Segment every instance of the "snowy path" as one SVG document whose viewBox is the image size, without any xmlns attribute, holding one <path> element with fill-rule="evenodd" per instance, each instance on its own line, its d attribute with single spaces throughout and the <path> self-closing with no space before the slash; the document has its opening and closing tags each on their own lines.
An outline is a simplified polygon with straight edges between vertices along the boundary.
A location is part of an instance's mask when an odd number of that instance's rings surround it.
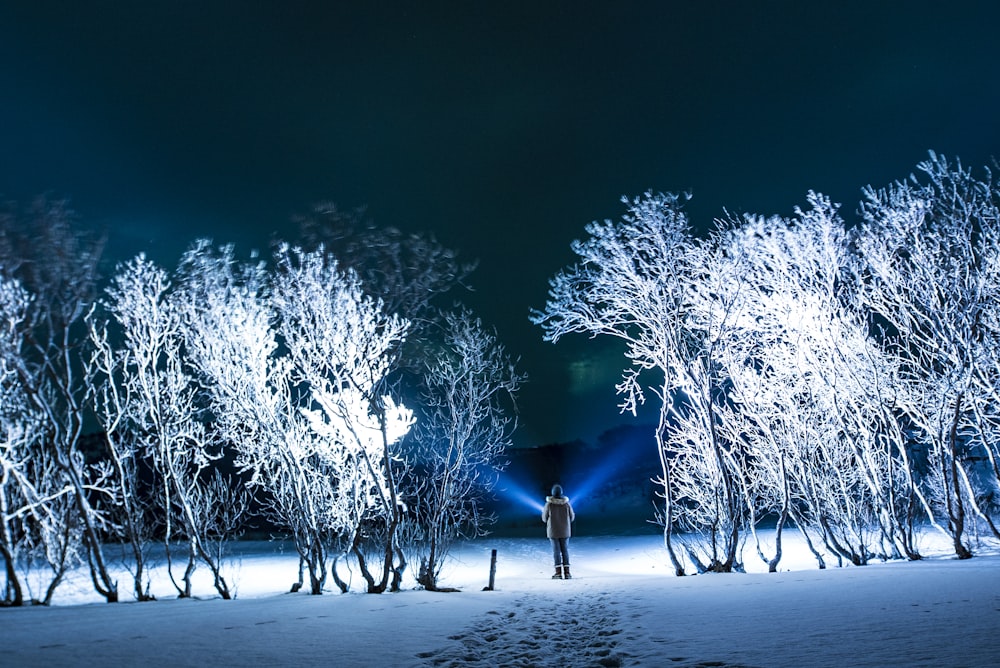
<svg viewBox="0 0 1000 668">
<path fill-rule="evenodd" d="M 940 559 L 852 568 L 702 576 L 678 578 L 667 575 L 654 540 L 594 538 L 574 542 L 574 580 L 551 581 L 544 541 L 503 541 L 496 591 L 481 591 L 489 563 L 481 544 L 460 554 L 448 583 L 463 587 L 462 593 L 435 593 L 413 590 L 378 596 L 361 594 L 312 596 L 279 594 L 272 589 L 288 571 L 287 555 L 267 565 L 244 558 L 240 599 L 162 600 L 150 603 L 92 604 L 0 610 L 1 664 L 13 666 L 230 666 L 538 666 L 830 667 L 853 666 L 1000 666 L 1000 556 L 980 556 L 968 561 Z"/>
<path fill-rule="evenodd" d="M 522 597 L 502 611 L 492 610 L 460 632 L 447 638 L 452 642 L 442 649 L 418 654 L 430 666 L 495 666 L 501 664 L 526 667 L 549 666 L 622 666 L 628 658 L 618 650 L 618 637 L 623 630 L 614 599 L 606 594 L 591 596 L 553 592 L 548 594 Z"/>
</svg>

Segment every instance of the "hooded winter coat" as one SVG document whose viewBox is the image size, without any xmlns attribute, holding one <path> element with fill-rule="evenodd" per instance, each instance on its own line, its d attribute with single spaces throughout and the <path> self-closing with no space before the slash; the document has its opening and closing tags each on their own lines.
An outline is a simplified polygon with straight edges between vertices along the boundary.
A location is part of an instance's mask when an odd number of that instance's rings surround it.
<svg viewBox="0 0 1000 668">
<path fill-rule="evenodd" d="M 568 498 L 564 496 L 548 496 L 542 512 L 542 521 L 546 522 L 546 534 L 548 538 L 569 538 L 571 534 L 571 524 L 575 518 L 575 514 Z"/>
</svg>

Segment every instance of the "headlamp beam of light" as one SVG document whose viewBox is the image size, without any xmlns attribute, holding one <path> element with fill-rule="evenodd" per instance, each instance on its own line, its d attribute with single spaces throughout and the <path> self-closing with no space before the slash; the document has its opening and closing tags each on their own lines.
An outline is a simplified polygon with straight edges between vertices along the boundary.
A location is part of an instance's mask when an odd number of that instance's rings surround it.
<svg viewBox="0 0 1000 668">
<path fill-rule="evenodd" d="M 636 450 L 632 448 L 617 448 L 610 451 L 595 465 L 588 467 L 588 471 L 577 471 L 566 476 L 563 486 L 576 509 L 585 508 L 594 501 L 593 496 L 603 485 L 613 478 L 627 465 L 636 459 Z M 502 482 L 497 488 L 498 496 L 518 504 L 524 508 L 541 512 L 543 508 L 544 494 L 530 494 L 521 482 L 501 473 Z"/>
<path fill-rule="evenodd" d="M 542 501 L 530 494 L 517 481 L 505 477 L 503 484 L 498 487 L 498 494 L 507 500 L 515 502 L 528 509 L 541 513 L 543 509 Z"/>
<path fill-rule="evenodd" d="M 575 508 L 586 508 L 589 503 L 593 501 L 592 495 L 604 484 L 610 480 L 627 461 L 628 457 L 612 451 L 590 470 L 589 474 L 581 480 L 572 481 L 572 485 L 566 488 L 567 494 L 571 499 Z"/>
</svg>

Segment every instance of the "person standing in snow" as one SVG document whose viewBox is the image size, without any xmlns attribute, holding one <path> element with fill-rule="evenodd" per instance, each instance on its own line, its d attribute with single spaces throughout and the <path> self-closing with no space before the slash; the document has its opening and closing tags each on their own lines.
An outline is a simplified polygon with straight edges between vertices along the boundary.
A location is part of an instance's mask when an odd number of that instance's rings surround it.
<svg viewBox="0 0 1000 668">
<path fill-rule="evenodd" d="M 568 540 L 571 535 L 571 524 L 575 519 L 575 514 L 568 498 L 563 495 L 561 485 L 557 484 L 552 487 L 551 496 L 546 497 L 546 502 L 542 512 L 542 521 L 546 523 L 546 533 L 552 544 L 555 573 L 551 579 L 571 579 L 568 549 Z"/>
</svg>

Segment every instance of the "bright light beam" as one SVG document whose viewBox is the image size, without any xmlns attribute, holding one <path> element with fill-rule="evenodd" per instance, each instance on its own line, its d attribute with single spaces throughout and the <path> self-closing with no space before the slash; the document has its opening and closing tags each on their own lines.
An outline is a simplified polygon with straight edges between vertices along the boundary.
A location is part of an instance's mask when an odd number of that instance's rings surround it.
<svg viewBox="0 0 1000 668">
<path fill-rule="evenodd" d="M 589 474 L 580 481 L 572 480 L 572 486 L 566 486 L 567 495 L 571 498 L 574 508 L 585 508 L 594 501 L 592 494 L 616 474 L 628 461 L 629 457 L 623 453 L 612 451 L 595 466 L 591 468 Z"/>
<path fill-rule="evenodd" d="M 504 483 L 497 488 L 498 494 L 509 501 L 515 502 L 528 509 L 541 513 L 543 509 L 543 505 L 540 499 L 528 493 L 522 485 L 516 481 L 504 475 Z"/>
<path fill-rule="evenodd" d="M 562 484 L 575 509 L 585 509 L 596 501 L 592 496 L 606 483 L 619 473 L 622 468 L 636 461 L 638 449 L 625 445 L 620 447 L 610 449 L 597 463 L 590 466 L 584 471 L 576 470 L 565 474 Z M 505 473 L 501 473 L 501 480 L 496 489 L 497 496 L 507 501 L 515 503 L 525 509 L 541 513 L 545 497 L 543 493 L 528 493 L 527 486 Z"/>
</svg>

